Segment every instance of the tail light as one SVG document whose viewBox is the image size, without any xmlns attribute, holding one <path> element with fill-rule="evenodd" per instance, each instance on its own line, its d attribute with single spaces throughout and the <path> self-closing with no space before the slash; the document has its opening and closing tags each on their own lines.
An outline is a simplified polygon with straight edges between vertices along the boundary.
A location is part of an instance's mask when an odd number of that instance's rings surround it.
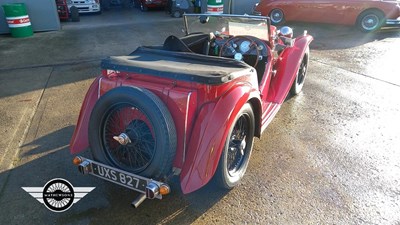
<svg viewBox="0 0 400 225">
<path fill-rule="evenodd" d="M 73 163 L 74 165 L 78 165 L 82 163 L 82 161 L 83 161 L 81 157 L 77 156 L 75 158 L 74 156 Z"/>
<path fill-rule="evenodd" d="M 102 75 L 105 77 L 109 78 L 113 78 L 118 77 L 119 71 L 104 69 L 102 71 Z"/>
</svg>

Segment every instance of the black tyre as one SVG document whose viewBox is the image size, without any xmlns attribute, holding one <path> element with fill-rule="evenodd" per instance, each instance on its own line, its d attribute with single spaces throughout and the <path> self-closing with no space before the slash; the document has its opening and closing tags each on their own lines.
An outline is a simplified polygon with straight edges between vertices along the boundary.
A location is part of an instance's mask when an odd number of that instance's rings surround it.
<svg viewBox="0 0 400 225">
<path fill-rule="evenodd" d="M 132 8 L 133 6 L 134 5 L 132 0 L 122 0 L 121 3 L 123 8 Z"/>
<path fill-rule="evenodd" d="M 133 0 L 133 6 L 136 8 L 140 8 L 140 3 L 141 5 L 140 0 Z"/>
<path fill-rule="evenodd" d="M 172 167 L 172 163 L 176 150 L 176 132 L 173 120 L 167 108 L 161 100 L 151 92 L 145 89 L 133 87 L 119 87 L 109 91 L 100 98 L 95 105 L 90 117 L 89 126 L 89 142 L 94 159 L 103 163 L 137 174 L 147 177 L 156 178 L 161 178 L 169 173 Z M 124 143 L 114 138 L 123 137 Z"/>
<path fill-rule="evenodd" d="M 148 11 L 148 7 L 142 2 L 140 2 L 140 9 L 143 13 L 144 12 Z"/>
<path fill-rule="evenodd" d="M 73 6 L 70 9 L 70 13 L 71 17 L 70 17 L 72 22 L 79 22 L 80 20 L 79 11 L 77 7 Z"/>
<path fill-rule="evenodd" d="M 179 18 L 182 17 L 182 12 L 178 10 L 177 10 L 173 12 L 172 11 L 171 16 L 175 18 Z"/>
<path fill-rule="evenodd" d="M 111 5 L 111 0 L 100 0 L 100 5 L 101 9 L 106 11 L 110 9 Z"/>
<path fill-rule="evenodd" d="M 305 80 L 307 72 L 309 60 L 309 48 L 308 46 L 303 57 L 299 68 L 297 72 L 296 77 L 293 82 L 291 87 L 290 92 L 292 95 L 296 95 L 300 93 L 302 90 Z"/>
<path fill-rule="evenodd" d="M 384 13 L 378 10 L 372 9 L 371 10 L 367 10 L 360 14 L 357 19 L 356 26 L 363 32 L 372 32 L 377 30 L 381 28 L 381 27 L 385 21 Z"/>
<path fill-rule="evenodd" d="M 229 133 L 225 142 L 225 146 L 221 156 L 215 176 L 215 180 L 219 186 L 225 189 L 231 189 L 236 186 L 244 175 L 248 165 L 253 146 L 255 123 L 254 113 L 250 104 L 246 103 L 237 115 L 232 126 L 229 131 Z"/>
<path fill-rule="evenodd" d="M 285 21 L 284 14 L 282 10 L 277 8 L 276 8 L 272 10 L 271 11 L 269 15 L 269 16 L 271 20 L 271 24 L 274 25 L 280 25 L 284 23 Z"/>
</svg>

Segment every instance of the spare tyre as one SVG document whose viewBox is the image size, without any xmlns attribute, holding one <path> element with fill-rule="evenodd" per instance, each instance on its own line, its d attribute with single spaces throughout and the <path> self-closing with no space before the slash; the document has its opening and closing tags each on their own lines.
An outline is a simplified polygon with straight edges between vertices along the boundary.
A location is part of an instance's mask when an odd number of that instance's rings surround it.
<svg viewBox="0 0 400 225">
<path fill-rule="evenodd" d="M 109 91 L 100 98 L 95 105 L 91 114 L 89 125 L 89 143 L 94 159 L 105 164 L 136 174 L 157 179 L 164 177 L 172 170 L 172 163 L 176 150 L 176 129 L 171 115 L 164 103 L 154 94 L 148 90 L 136 87 L 119 87 Z"/>
</svg>

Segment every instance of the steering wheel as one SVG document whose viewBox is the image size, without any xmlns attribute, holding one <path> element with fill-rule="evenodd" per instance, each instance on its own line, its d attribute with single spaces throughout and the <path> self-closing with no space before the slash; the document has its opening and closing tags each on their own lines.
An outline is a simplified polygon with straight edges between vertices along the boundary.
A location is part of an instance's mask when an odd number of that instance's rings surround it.
<svg viewBox="0 0 400 225">
<path fill-rule="evenodd" d="M 250 53 L 254 48 L 256 51 L 256 60 L 253 66 L 254 67 L 256 67 L 259 61 L 260 55 L 260 51 L 258 48 L 257 43 L 253 40 L 245 36 L 234 36 L 230 38 L 221 46 L 219 54 L 220 57 L 230 57 L 234 56 L 235 60 L 242 61 L 243 59 L 243 55 Z M 245 46 L 243 50 L 241 46 L 240 47 L 243 43 Z"/>
</svg>

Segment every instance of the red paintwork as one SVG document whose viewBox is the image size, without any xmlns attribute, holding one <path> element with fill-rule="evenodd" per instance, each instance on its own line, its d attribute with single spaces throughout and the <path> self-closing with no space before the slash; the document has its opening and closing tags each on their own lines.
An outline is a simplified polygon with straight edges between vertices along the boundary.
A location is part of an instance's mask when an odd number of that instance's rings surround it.
<svg viewBox="0 0 400 225">
<path fill-rule="evenodd" d="M 400 15 L 400 9 L 397 1 L 363 0 L 317 0 L 313 1 L 307 0 L 261 0 L 257 7 L 254 10 L 261 13 L 261 15 L 268 16 L 273 9 L 278 8 L 284 11 L 285 21 L 294 21 L 311 22 L 326 23 L 348 25 L 352 25 L 356 24 L 357 17 L 364 11 L 368 9 L 378 9 L 384 13 L 387 19 L 397 19 Z"/>
<path fill-rule="evenodd" d="M 102 70 L 102 74 L 93 83 L 89 89 L 84 100 L 75 131 L 70 143 L 71 153 L 76 154 L 88 147 L 88 121 L 94 105 L 99 97 L 108 91 L 119 86 L 135 86 L 148 89 L 157 95 L 166 105 L 170 112 L 175 123 L 177 135 L 177 145 L 176 154 L 173 164 L 174 168 L 181 169 L 180 179 L 183 193 L 193 192 L 208 183 L 215 173 L 225 142 L 226 137 L 236 115 L 243 105 L 248 101 L 252 105 L 256 121 L 256 136 L 260 137 L 262 132 L 276 114 L 288 93 L 306 49 L 313 38 L 307 35 L 297 38 L 294 46 L 285 49 L 278 58 L 273 59 L 272 51 L 268 48 L 268 61 L 263 77 L 259 84 L 256 74 L 250 74 L 220 85 L 211 85 L 156 77 L 149 74 L 142 74 Z M 271 26 L 271 33 L 275 33 L 275 27 Z M 272 47 L 272 38 L 268 45 Z M 277 73 L 273 74 L 276 69 Z"/>
<path fill-rule="evenodd" d="M 147 7 L 150 8 L 165 7 L 167 4 L 167 0 L 153 0 L 150 2 L 146 2 L 146 0 L 138 0 Z"/>
<path fill-rule="evenodd" d="M 266 101 L 269 102 L 273 102 L 278 104 L 282 104 L 286 97 L 289 91 L 290 87 L 284 84 L 292 83 L 295 77 L 293 76 L 297 71 L 301 63 L 302 56 L 303 56 L 306 49 L 309 45 L 312 40 L 312 36 L 303 36 L 297 38 L 294 47 L 290 48 L 286 48 L 281 54 L 275 63 L 275 67 L 279 69 L 276 74 L 276 79 L 272 79 L 271 82 Z M 294 64 L 288 64 L 287 62 L 290 62 Z"/>
<path fill-rule="evenodd" d="M 189 193 L 197 189 L 207 183 L 211 178 L 215 172 L 225 141 L 228 134 L 228 129 L 233 122 L 235 116 L 245 103 L 249 101 L 252 94 L 259 101 L 261 100 L 257 98 L 257 89 L 247 83 L 237 83 L 233 86 L 223 95 L 218 100 L 206 105 L 201 109 L 192 133 L 191 141 L 189 144 L 189 152 L 180 176 L 181 180 L 181 186 L 183 193 Z"/>
<path fill-rule="evenodd" d="M 76 154 L 80 152 L 89 146 L 88 139 L 88 126 L 90 117 L 90 113 L 98 99 L 99 88 L 98 90 L 99 85 L 98 84 L 101 77 L 97 77 L 91 85 L 86 95 L 81 108 L 79 118 L 74 132 L 70 142 L 70 150 L 72 154 Z"/>
</svg>

